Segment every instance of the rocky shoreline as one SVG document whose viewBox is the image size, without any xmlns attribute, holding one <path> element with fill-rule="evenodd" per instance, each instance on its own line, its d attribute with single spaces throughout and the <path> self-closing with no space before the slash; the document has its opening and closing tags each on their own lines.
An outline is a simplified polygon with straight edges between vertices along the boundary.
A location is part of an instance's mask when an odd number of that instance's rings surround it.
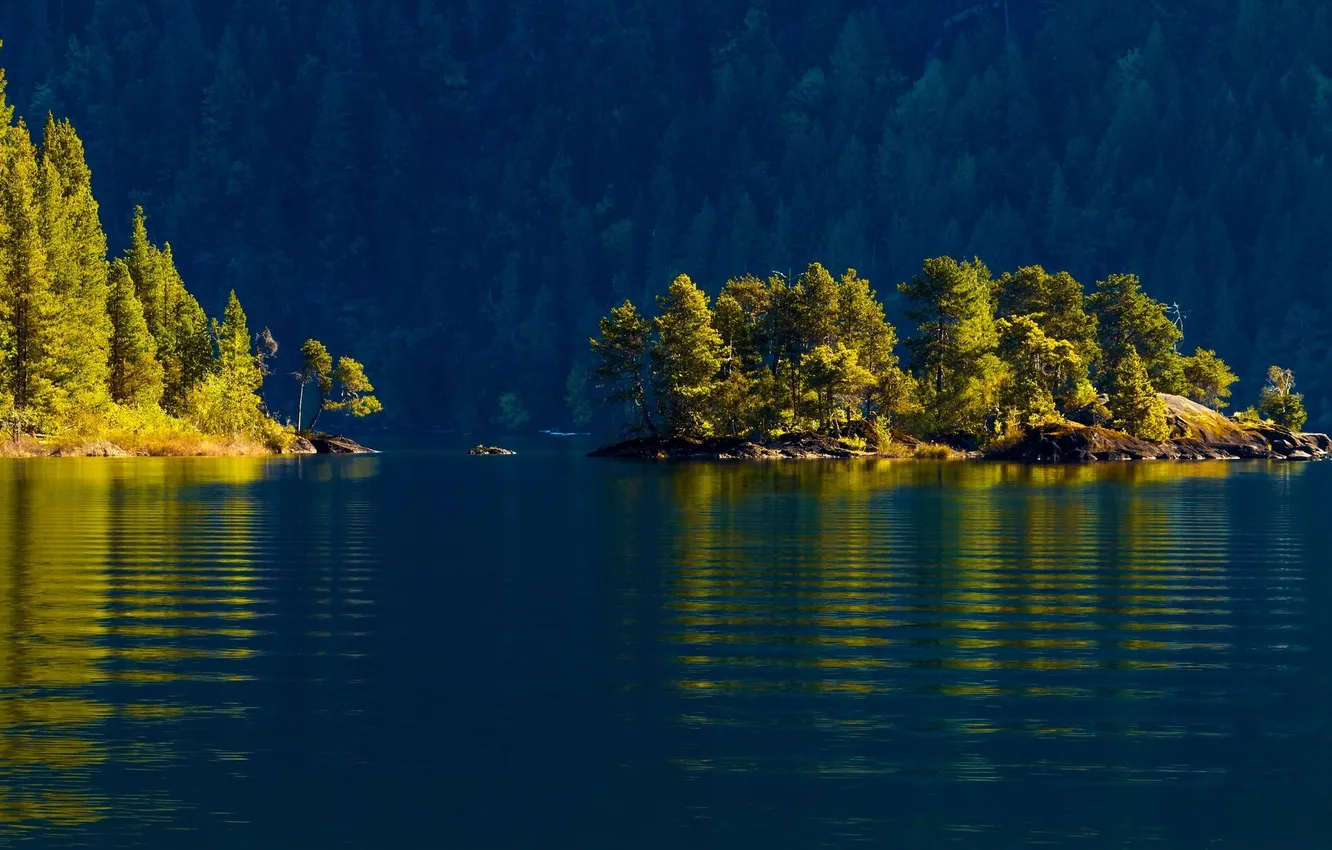
<svg viewBox="0 0 1332 850">
<path fill-rule="evenodd" d="M 377 454 L 377 451 L 363 446 L 350 438 L 339 436 L 322 435 L 308 438 L 304 437 L 297 437 L 293 444 L 283 453 L 304 455 L 313 454 L 345 455 L 350 454 Z"/>
<path fill-rule="evenodd" d="M 857 450 L 833 437 L 814 434 L 792 434 L 764 440 L 753 440 L 734 437 L 703 440 L 684 438 L 642 438 L 626 441 L 597 449 L 588 457 L 648 460 L 666 459 L 705 460 L 820 459 L 843 459 L 878 456 L 878 452 Z"/>
<path fill-rule="evenodd" d="M 1153 460 L 1220 460 L 1253 459 L 1292 461 L 1322 460 L 1332 455 L 1332 439 L 1320 433 L 1298 433 L 1271 423 L 1241 423 L 1179 396 L 1163 395 L 1172 435 L 1168 442 L 1149 442 L 1103 427 L 1070 423 L 1029 428 L 1017 441 L 985 451 L 969 451 L 965 446 L 933 446 L 896 433 L 886 450 L 869 450 L 828 435 L 795 434 L 769 439 L 721 438 L 702 440 L 683 438 L 639 438 L 599 448 L 588 457 L 648 460 L 726 460 L 890 458 L 964 458 L 1027 463 L 1082 463 L 1098 461 Z"/>
</svg>

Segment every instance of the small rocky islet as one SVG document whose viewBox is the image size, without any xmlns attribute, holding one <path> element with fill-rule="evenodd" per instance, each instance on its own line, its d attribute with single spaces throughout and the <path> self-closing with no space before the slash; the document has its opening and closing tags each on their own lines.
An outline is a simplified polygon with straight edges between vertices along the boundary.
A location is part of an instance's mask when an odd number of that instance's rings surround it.
<svg viewBox="0 0 1332 850">
<path fill-rule="evenodd" d="M 873 448 L 865 444 L 865 435 L 854 432 L 845 438 L 806 433 L 759 439 L 732 437 L 700 440 L 680 437 L 633 439 L 598 448 L 589 457 L 649 460 L 839 459 L 886 457 L 890 458 L 973 459 L 1028 463 L 1082 463 L 1099 461 L 1172 460 L 1194 461 L 1252 459 L 1286 461 L 1322 460 L 1332 455 L 1332 438 L 1320 433 L 1302 433 L 1268 422 L 1251 423 L 1235 420 L 1180 396 L 1162 395 L 1172 436 L 1167 441 L 1151 442 L 1098 425 L 1074 422 L 1028 428 L 1017 440 L 987 449 L 977 449 L 961 441 L 954 445 L 933 445 L 896 432 L 888 446 Z"/>
<path fill-rule="evenodd" d="M 299 436 L 284 453 L 303 455 L 317 454 L 340 455 L 365 454 L 377 454 L 377 451 L 366 447 L 347 437 L 339 436 L 320 435 L 311 437 Z"/>
</svg>

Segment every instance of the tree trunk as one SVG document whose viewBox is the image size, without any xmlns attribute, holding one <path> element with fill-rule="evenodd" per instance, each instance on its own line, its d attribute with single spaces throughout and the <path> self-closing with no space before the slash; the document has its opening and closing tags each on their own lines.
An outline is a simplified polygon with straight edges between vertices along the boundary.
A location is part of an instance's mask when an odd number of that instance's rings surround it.
<svg viewBox="0 0 1332 850">
<path fill-rule="evenodd" d="M 319 406 L 309 426 L 306 430 L 312 432 L 313 432 L 316 423 L 324 409 L 323 399 L 321 398 Z"/>
<path fill-rule="evenodd" d="M 634 400 L 635 405 L 638 409 L 638 415 L 642 423 L 653 437 L 657 436 L 657 430 L 652 420 L 651 411 L 647 404 L 646 391 L 641 375 L 635 373 Z"/>
<path fill-rule="evenodd" d="M 791 364 L 791 391 L 792 413 L 792 428 L 795 429 L 798 418 L 798 374 L 795 369 L 794 359 L 792 357 Z"/>
<path fill-rule="evenodd" d="M 301 422 L 303 418 L 303 396 L 305 381 L 302 379 L 299 385 L 298 404 L 298 411 L 296 421 L 296 430 L 301 432 Z"/>
</svg>

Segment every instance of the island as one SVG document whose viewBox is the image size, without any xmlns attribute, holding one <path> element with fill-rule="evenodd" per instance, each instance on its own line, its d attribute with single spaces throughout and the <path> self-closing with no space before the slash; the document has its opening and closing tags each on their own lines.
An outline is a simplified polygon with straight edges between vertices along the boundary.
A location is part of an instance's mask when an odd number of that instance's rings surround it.
<svg viewBox="0 0 1332 850">
<path fill-rule="evenodd" d="M 275 375 L 278 343 L 268 327 L 253 335 L 236 292 L 231 290 L 220 318 L 210 318 L 182 280 L 170 245 L 151 242 L 143 207 L 134 209 L 129 245 L 120 257 L 110 258 L 82 142 L 70 122 L 48 117 L 38 141 L 5 101 L 4 76 L 0 70 L 0 456 L 247 455 L 294 453 L 360 454 L 371 451 L 348 439 L 315 431 L 320 415 L 336 411 L 362 418 L 382 410 L 362 364 L 348 355 L 334 360 L 323 344 L 311 338 L 300 348 L 301 366 L 295 373 L 296 417 L 281 417 L 269 405 L 264 379 Z"/>
<path fill-rule="evenodd" d="M 1328 436 L 1300 432 L 1307 417 L 1292 371 L 1273 365 L 1253 407 L 1225 415 L 1237 377 L 1215 351 L 1198 346 L 1192 355 L 1181 354 L 1182 322 L 1165 304 L 1149 297 L 1134 274 L 1111 274 L 1089 291 L 1067 271 L 1050 273 L 1037 264 L 994 276 L 982 261 L 942 257 L 925 260 L 920 273 L 898 287 L 915 328 L 905 342 L 907 362 L 897 356 L 898 334 L 871 284 L 851 268 L 838 278 L 816 261 L 793 281 L 776 272 L 765 280 L 748 274 L 727 281 L 714 301 L 683 273 L 674 279 L 649 320 L 627 299 L 600 321 L 599 336 L 590 340 L 600 399 L 620 415 L 626 438 L 596 450 L 590 456 L 641 459 L 918 458 L 977 458 L 1037 463 L 1117 460 L 1324 459 L 1332 450 Z"/>
</svg>

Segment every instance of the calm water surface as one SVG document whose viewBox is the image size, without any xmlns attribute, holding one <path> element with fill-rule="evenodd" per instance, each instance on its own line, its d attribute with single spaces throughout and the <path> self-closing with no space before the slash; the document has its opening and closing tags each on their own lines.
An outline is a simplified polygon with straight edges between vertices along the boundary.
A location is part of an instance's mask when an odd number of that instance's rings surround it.
<svg viewBox="0 0 1332 850">
<path fill-rule="evenodd" d="M 0 847 L 321 848 L 812 848 L 816 847 L 1303 848 L 1325 846 L 1332 822 L 1332 581 L 1332 465 L 1148 464 L 1052 468 L 886 462 L 648 466 L 582 459 L 578 446 L 550 440 L 509 459 L 404 451 L 368 458 L 0 461 Z"/>
</svg>

